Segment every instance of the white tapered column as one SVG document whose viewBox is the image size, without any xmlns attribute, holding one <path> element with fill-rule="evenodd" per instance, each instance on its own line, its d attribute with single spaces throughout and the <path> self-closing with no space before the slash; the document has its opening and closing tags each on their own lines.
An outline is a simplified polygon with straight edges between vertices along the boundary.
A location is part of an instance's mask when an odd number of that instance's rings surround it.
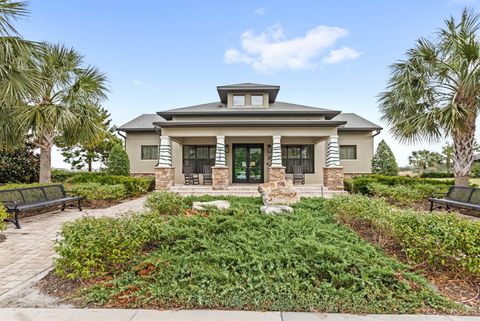
<svg viewBox="0 0 480 321">
<path fill-rule="evenodd" d="M 228 189 L 229 183 L 228 170 L 228 166 L 226 166 L 225 147 L 225 136 L 216 136 L 216 149 L 215 166 L 212 167 L 212 189 L 217 190 L 223 190 Z"/>
<path fill-rule="evenodd" d="M 282 164 L 282 158 L 281 139 L 281 135 L 273 135 L 272 138 L 272 146 L 271 165 L 269 169 L 269 182 L 281 181 L 285 180 L 286 176 L 285 168 Z"/>
<path fill-rule="evenodd" d="M 158 190 L 167 190 L 174 185 L 175 169 L 172 165 L 172 153 L 171 140 L 169 136 L 160 136 L 159 157 L 159 161 L 157 166 L 155 169 L 155 188 Z"/>
<path fill-rule="evenodd" d="M 344 186 L 344 169 L 341 167 L 339 151 L 338 135 L 333 135 L 329 137 L 327 144 L 326 163 L 326 167 L 323 168 L 323 182 L 324 186 L 332 190 L 343 190 Z"/>
</svg>

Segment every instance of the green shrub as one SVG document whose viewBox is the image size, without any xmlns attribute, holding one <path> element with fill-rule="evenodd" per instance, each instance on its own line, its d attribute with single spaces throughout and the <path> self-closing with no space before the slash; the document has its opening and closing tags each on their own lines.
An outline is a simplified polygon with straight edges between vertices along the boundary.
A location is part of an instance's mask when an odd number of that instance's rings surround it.
<svg viewBox="0 0 480 321">
<path fill-rule="evenodd" d="M 384 140 L 381 140 L 378 146 L 374 156 L 372 159 L 372 173 L 377 174 L 391 176 L 397 176 L 399 173 L 399 169 L 394 155 L 390 148 Z"/>
<path fill-rule="evenodd" d="M 126 190 L 125 186 L 121 184 L 111 185 L 103 185 L 99 183 L 80 183 L 76 184 L 71 188 L 72 192 L 76 193 L 88 200 L 110 200 L 121 199 L 126 196 Z"/>
<path fill-rule="evenodd" d="M 480 223 L 461 218 L 453 214 L 440 214 L 397 209 L 378 199 L 372 199 L 368 197 L 359 195 L 332 198 L 326 202 L 326 208 L 342 222 L 353 227 L 359 223 L 367 223 L 376 231 L 379 239 L 392 238 L 398 241 L 410 261 L 416 263 L 426 262 L 433 266 L 445 266 L 455 269 L 463 269 L 472 273 L 480 274 L 480 229 Z"/>
<path fill-rule="evenodd" d="M 125 176 L 110 175 L 106 173 L 100 173 L 84 172 L 82 173 L 78 173 L 68 179 L 67 178 L 67 182 L 75 184 L 82 183 L 99 183 L 105 185 L 116 185 L 121 184 L 125 186 L 127 195 L 129 197 L 142 195 L 149 191 L 153 190 L 155 182 L 154 178 L 141 178 Z"/>
<path fill-rule="evenodd" d="M 51 174 L 51 178 L 53 182 L 64 182 L 69 178 L 77 174 L 77 173 L 72 171 L 61 169 L 52 169 Z"/>
<path fill-rule="evenodd" d="M 121 144 L 115 144 L 110 152 L 110 154 L 107 163 L 107 173 L 111 175 L 121 175 L 126 176 L 130 175 L 130 165 L 127 153 Z"/>
<path fill-rule="evenodd" d="M 471 170 L 471 177 L 478 178 L 480 178 L 480 163 L 476 162 L 475 161 L 472 165 Z"/>
<path fill-rule="evenodd" d="M 177 193 L 167 192 L 154 192 L 149 195 L 146 199 L 144 205 L 146 209 L 154 213 L 161 215 L 177 215 L 182 213 L 188 206 L 186 200 Z"/>
<path fill-rule="evenodd" d="M 5 229 L 6 227 L 6 223 L 5 225 L 4 219 L 8 218 L 9 217 L 9 213 L 7 213 L 6 209 L 0 202 L 0 231 Z"/>
<path fill-rule="evenodd" d="M 357 193 L 367 195 L 371 195 L 369 190 L 368 185 L 372 183 L 378 183 L 391 186 L 400 185 L 404 185 L 408 186 L 424 184 L 435 185 L 439 185 L 443 187 L 445 185 L 454 185 L 454 180 L 439 180 L 419 178 L 414 178 L 402 176 L 394 176 L 372 175 L 366 175 L 364 176 L 358 176 L 351 179 L 346 183 L 351 185 L 347 186 L 352 193 Z"/>
<path fill-rule="evenodd" d="M 37 182 L 39 178 L 39 170 L 40 168 L 39 155 L 34 152 L 35 149 L 33 145 L 29 144 L 25 144 L 20 147 L 12 148 L 0 149 L 0 184 L 11 183 L 30 183 Z"/>
<path fill-rule="evenodd" d="M 448 189 L 448 185 L 442 185 L 420 184 L 419 183 L 411 185 L 395 185 L 391 186 L 374 182 L 367 185 L 369 195 L 386 198 L 391 202 L 400 204 L 401 205 L 406 205 L 412 202 L 419 201 L 428 197 L 435 192 L 446 192 Z"/>
<path fill-rule="evenodd" d="M 419 176 L 422 178 L 453 178 L 454 176 L 454 174 L 453 173 L 441 172 L 424 172 Z"/>
<path fill-rule="evenodd" d="M 59 240 L 55 246 L 56 253 L 59 254 L 59 258 L 55 259 L 55 271 L 59 276 L 70 279 L 83 278 L 88 278 L 103 275 L 108 272 L 111 272 L 130 261 L 134 255 L 140 250 L 148 238 L 147 228 L 154 222 L 146 220 L 142 220 L 140 215 L 134 215 L 117 218 L 101 217 L 100 218 L 84 217 L 73 222 L 68 222 L 63 225 Z"/>
</svg>

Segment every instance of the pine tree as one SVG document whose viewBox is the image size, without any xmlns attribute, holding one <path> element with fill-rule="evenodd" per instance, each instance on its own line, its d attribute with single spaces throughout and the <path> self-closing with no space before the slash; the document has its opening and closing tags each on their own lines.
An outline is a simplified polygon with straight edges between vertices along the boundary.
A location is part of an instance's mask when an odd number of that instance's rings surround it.
<svg viewBox="0 0 480 321">
<path fill-rule="evenodd" d="M 126 152 L 121 144 L 116 144 L 112 149 L 109 156 L 108 160 L 107 169 L 107 173 L 113 175 L 117 175 L 130 176 L 130 166 L 128 156 Z"/>
<path fill-rule="evenodd" d="M 399 169 L 394 155 L 390 148 L 383 139 L 379 144 L 377 148 L 376 152 L 372 160 L 372 173 L 390 176 L 395 176 L 399 174 Z"/>
</svg>

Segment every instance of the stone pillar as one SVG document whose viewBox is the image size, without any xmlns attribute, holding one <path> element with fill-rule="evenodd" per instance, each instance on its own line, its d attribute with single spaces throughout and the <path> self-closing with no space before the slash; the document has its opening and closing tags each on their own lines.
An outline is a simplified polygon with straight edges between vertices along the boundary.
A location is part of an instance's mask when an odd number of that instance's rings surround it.
<svg viewBox="0 0 480 321">
<path fill-rule="evenodd" d="M 271 165 L 269 169 L 269 182 L 273 182 L 278 181 L 285 180 L 286 174 L 285 168 L 282 164 L 281 145 L 281 136 L 275 134 L 272 138 L 272 148 Z"/>
<path fill-rule="evenodd" d="M 339 152 L 338 135 L 331 135 L 328 141 L 326 157 L 326 165 L 323 169 L 324 186 L 332 190 L 344 190 L 344 172 L 341 166 L 340 161 Z"/>
<path fill-rule="evenodd" d="M 212 189 L 217 190 L 224 190 L 228 188 L 229 184 L 228 170 L 228 166 L 226 166 L 225 149 L 225 136 L 217 136 L 215 164 L 212 168 Z"/>
<path fill-rule="evenodd" d="M 160 190 L 168 190 L 174 185 L 175 175 L 175 169 L 172 165 L 172 157 L 171 140 L 169 136 L 160 136 L 159 159 L 157 167 L 155 169 L 155 189 Z"/>
<path fill-rule="evenodd" d="M 324 186 L 331 190 L 343 190 L 344 188 L 344 175 L 343 168 L 341 167 L 324 167 L 323 170 Z"/>
</svg>

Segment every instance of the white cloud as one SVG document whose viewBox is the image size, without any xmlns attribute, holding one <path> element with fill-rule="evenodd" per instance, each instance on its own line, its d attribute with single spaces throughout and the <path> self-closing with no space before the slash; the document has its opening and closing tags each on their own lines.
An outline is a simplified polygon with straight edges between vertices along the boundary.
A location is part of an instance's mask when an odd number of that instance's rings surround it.
<svg viewBox="0 0 480 321">
<path fill-rule="evenodd" d="M 140 80 L 133 80 L 133 85 L 137 86 L 150 87 L 152 86 L 148 83 L 144 81 Z"/>
<path fill-rule="evenodd" d="M 328 55 L 328 56 L 323 59 L 323 62 L 327 64 L 333 64 L 346 60 L 353 60 L 357 59 L 360 55 L 361 53 L 351 48 L 347 47 L 343 47 L 335 50 L 331 50 Z"/>
<path fill-rule="evenodd" d="M 258 9 L 254 9 L 253 12 L 256 15 L 265 15 L 267 13 L 265 8 L 256 8 Z"/>
<path fill-rule="evenodd" d="M 307 69 L 316 67 L 319 63 L 324 61 L 316 59 L 322 55 L 327 49 L 335 45 L 338 39 L 345 37 L 349 34 L 348 30 L 333 26 L 318 26 L 310 30 L 302 37 L 287 39 L 284 34 L 283 28 L 279 24 L 271 27 L 263 33 L 257 34 L 250 30 L 241 34 L 241 50 L 233 48 L 225 50 L 224 61 L 227 63 L 243 63 L 252 66 L 256 71 L 263 72 L 270 72 L 278 70 L 296 70 Z M 339 60 L 350 59 L 355 55 L 360 55 L 354 49 L 348 48 L 350 52 L 345 52 L 344 48 L 337 50 L 346 57 Z M 327 56 L 325 61 L 330 61 L 329 56 Z M 339 55 L 338 53 L 333 53 L 335 57 Z M 332 55 L 333 49 L 329 54 Z"/>
</svg>

